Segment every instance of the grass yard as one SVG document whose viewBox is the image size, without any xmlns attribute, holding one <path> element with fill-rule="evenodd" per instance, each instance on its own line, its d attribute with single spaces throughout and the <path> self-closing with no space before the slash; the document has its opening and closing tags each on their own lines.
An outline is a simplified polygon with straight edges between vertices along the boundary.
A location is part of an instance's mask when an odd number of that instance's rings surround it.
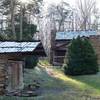
<svg viewBox="0 0 100 100">
<path fill-rule="evenodd" d="M 33 70 L 27 69 L 25 69 L 24 74 L 24 79 L 25 85 L 32 84 L 34 84 L 34 80 L 38 81 L 40 83 L 40 87 L 39 92 L 40 90 L 40 95 L 36 97 L 6 97 L 0 97 L 0 100 L 87 100 L 84 98 L 88 97 L 92 99 L 90 100 L 100 100 L 100 73 L 96 74 L 98 75 L 93 75 L 77 76 L 73 77 L 65 76 L 62 71 L 62 70 L 57 69 L 50 66 L 50 65 L 46 63 L 44 64 L 44 63 L 40 65 L 44 65 L 42 67 L 37 67 Z"/>
</svg>

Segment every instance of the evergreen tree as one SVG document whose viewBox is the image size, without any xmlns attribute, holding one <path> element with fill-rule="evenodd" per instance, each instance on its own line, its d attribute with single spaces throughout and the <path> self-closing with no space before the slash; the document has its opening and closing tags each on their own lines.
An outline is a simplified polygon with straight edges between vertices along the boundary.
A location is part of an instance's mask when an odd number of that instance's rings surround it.
<svg viewBox="0 0 100 100">
<path fill-rule="evenodd" d="M 65 74 L 74 75 L 81 75 L 90 74 L 94 74 L 98 72 L 98 68 L 97 57 L 93 48 L 91 44 L 88 39 L 83 39 L 79 37 L 77 39 L 73 39 L 71 44 L 68 49 L 68 60 L 69 61 L 65 62 L 64 67 Z"/>
<path fill-rule="evenodd" d="M 42 4 L 42 0 L 31 0 L 33 1 L 28 3 L 30 4 L 22 4 L 20 1 L 22 0 L 1 0 L 0 4 L 1 8 L 0 6 L 0 11 L 2 11 L 2 16 L 4 16 L 6 21 L 7 22 L 3 24 L 3 25 L 5 24 L 6 26 L 3 31 L 2 34 L 3 32 L 5 37 L 6 35 L 5 39 L 10 40 L 32 40 L 33 38 L 34 33 L 37 31 L 37 26 L 34 24 L 33 19 L 34 21 L 34 16 L 40 13 L 40 8 Z"/>
</svg>

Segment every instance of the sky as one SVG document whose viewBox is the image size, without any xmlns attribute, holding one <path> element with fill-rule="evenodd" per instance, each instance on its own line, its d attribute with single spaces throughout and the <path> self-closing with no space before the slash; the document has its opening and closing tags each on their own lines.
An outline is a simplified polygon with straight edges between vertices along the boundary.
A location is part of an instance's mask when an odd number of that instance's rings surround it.
<svg viewBox="0 0 100 100">
<path fill-rule="evenodd" d="M 66 1 L 67 2 L 73 7 L 74 7 L 77 1 L 78 0 L 42 0 L 47 4 L 45 6 L 47 7 L 49 5 L 53 3 L 53 4 L 57 4 L 62 1 Z M 23 3 L 27 3 L 31 1 L 32 0 L 19 0 Z M 96 0 L 97 4 L 97 6 L 100 10 L 100 0 Z"/>
<path fill-rule="evenodd" d="M 75 4 L 75 0 L 44 0 L 44 2 L 46 2 L 48 4 L 55 3 L 56 4 L 62 1 L 67 1 L 72 5 L 73 5 Z"/>
<path fill-rule="evenodd" d="M 22 3 L 28 3 L 32 1 L 33 0 L 18 0 Z"/>
<path fill-rule="evenodd" d="M 69 3 L 72 7 L 74 7 L 77 1 L 78 0 L 44 0 L 45 3 L 46 1 L 46 6 L 48 6 L 48 5 L 53 3 L 54 4 L 55 3 L 56 4 L 60 2 L 61 1 L 65 1 Z M 97 6 L 100 10 L 100 0 L 96 0 L 97 4 Z"/>
</svg>

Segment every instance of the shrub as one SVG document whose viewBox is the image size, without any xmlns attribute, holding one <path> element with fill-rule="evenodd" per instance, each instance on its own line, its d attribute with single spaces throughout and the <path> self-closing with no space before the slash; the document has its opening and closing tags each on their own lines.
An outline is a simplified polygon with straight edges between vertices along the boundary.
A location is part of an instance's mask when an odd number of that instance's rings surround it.
<svg viewBox="0 0 100 100">
<path fill-rule="evenodd" d="M 25 68 L 29 68 L 29 69 L 33 68 L 37 65 L 38 61 L 38 58 L 34 56 L 29 56 L 25 58 Z"/>
<path fill-rule="evenodd" d="M 68 52 L 67 59 L 68 59 L 67 61 L 65 57 L 65 61 L 64 68 L 65 74 L 74 75 L 82 75 L 89 74 L 93 74 L 97 73 L 99 68 L 98 69 L 97 57 L 93 48 L 91 44 L 88 39 L 83 39 L 79 37 L 77 39 L 73 39 L 69 47 L 68 48 Z"/>
</svg>

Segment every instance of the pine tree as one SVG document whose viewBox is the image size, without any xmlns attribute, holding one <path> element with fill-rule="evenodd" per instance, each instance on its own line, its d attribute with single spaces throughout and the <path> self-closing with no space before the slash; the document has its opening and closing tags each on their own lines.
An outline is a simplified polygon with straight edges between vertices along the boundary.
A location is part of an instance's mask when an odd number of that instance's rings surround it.
<svg viewBox="0 0 100 100">
<path fill-rule="evenodd" d="M 67 64 L 65 61 L 64 68 L 65 74 L 76 75 L 81 75 L 90 74 L 94 74 L 98 72 L 98 68 L 97 57 L 93 48 L 91 44 L 88 39 L 83 39 L 79 37 L 77 39 L 73 39 L 71 44 L 68 49 L 68 60 Z"/>
<path fill-rule="evenodd" d="M 6 26 L 2 33 L 5 33 L 3 34 L 7 37 L 4 39 L 11 40 L 33 40 L 33 36 L 35 32 L 36 34 L 37 28 L 38 27 L 34 24 L 33 20 L 34 16 L 40 13 L 40 7 L 42 4 L 42 0 L 31 0 L 33 1 L 28 3 L 30 4 L 22 4 L 20 1 L 22 0 L 1 0 L 0 3 L 0 12 L 2 9 L 2 16 L 4 16 L 6 21 L 8 21 L 4 24 L 6 24 Z"/>
</svg>

